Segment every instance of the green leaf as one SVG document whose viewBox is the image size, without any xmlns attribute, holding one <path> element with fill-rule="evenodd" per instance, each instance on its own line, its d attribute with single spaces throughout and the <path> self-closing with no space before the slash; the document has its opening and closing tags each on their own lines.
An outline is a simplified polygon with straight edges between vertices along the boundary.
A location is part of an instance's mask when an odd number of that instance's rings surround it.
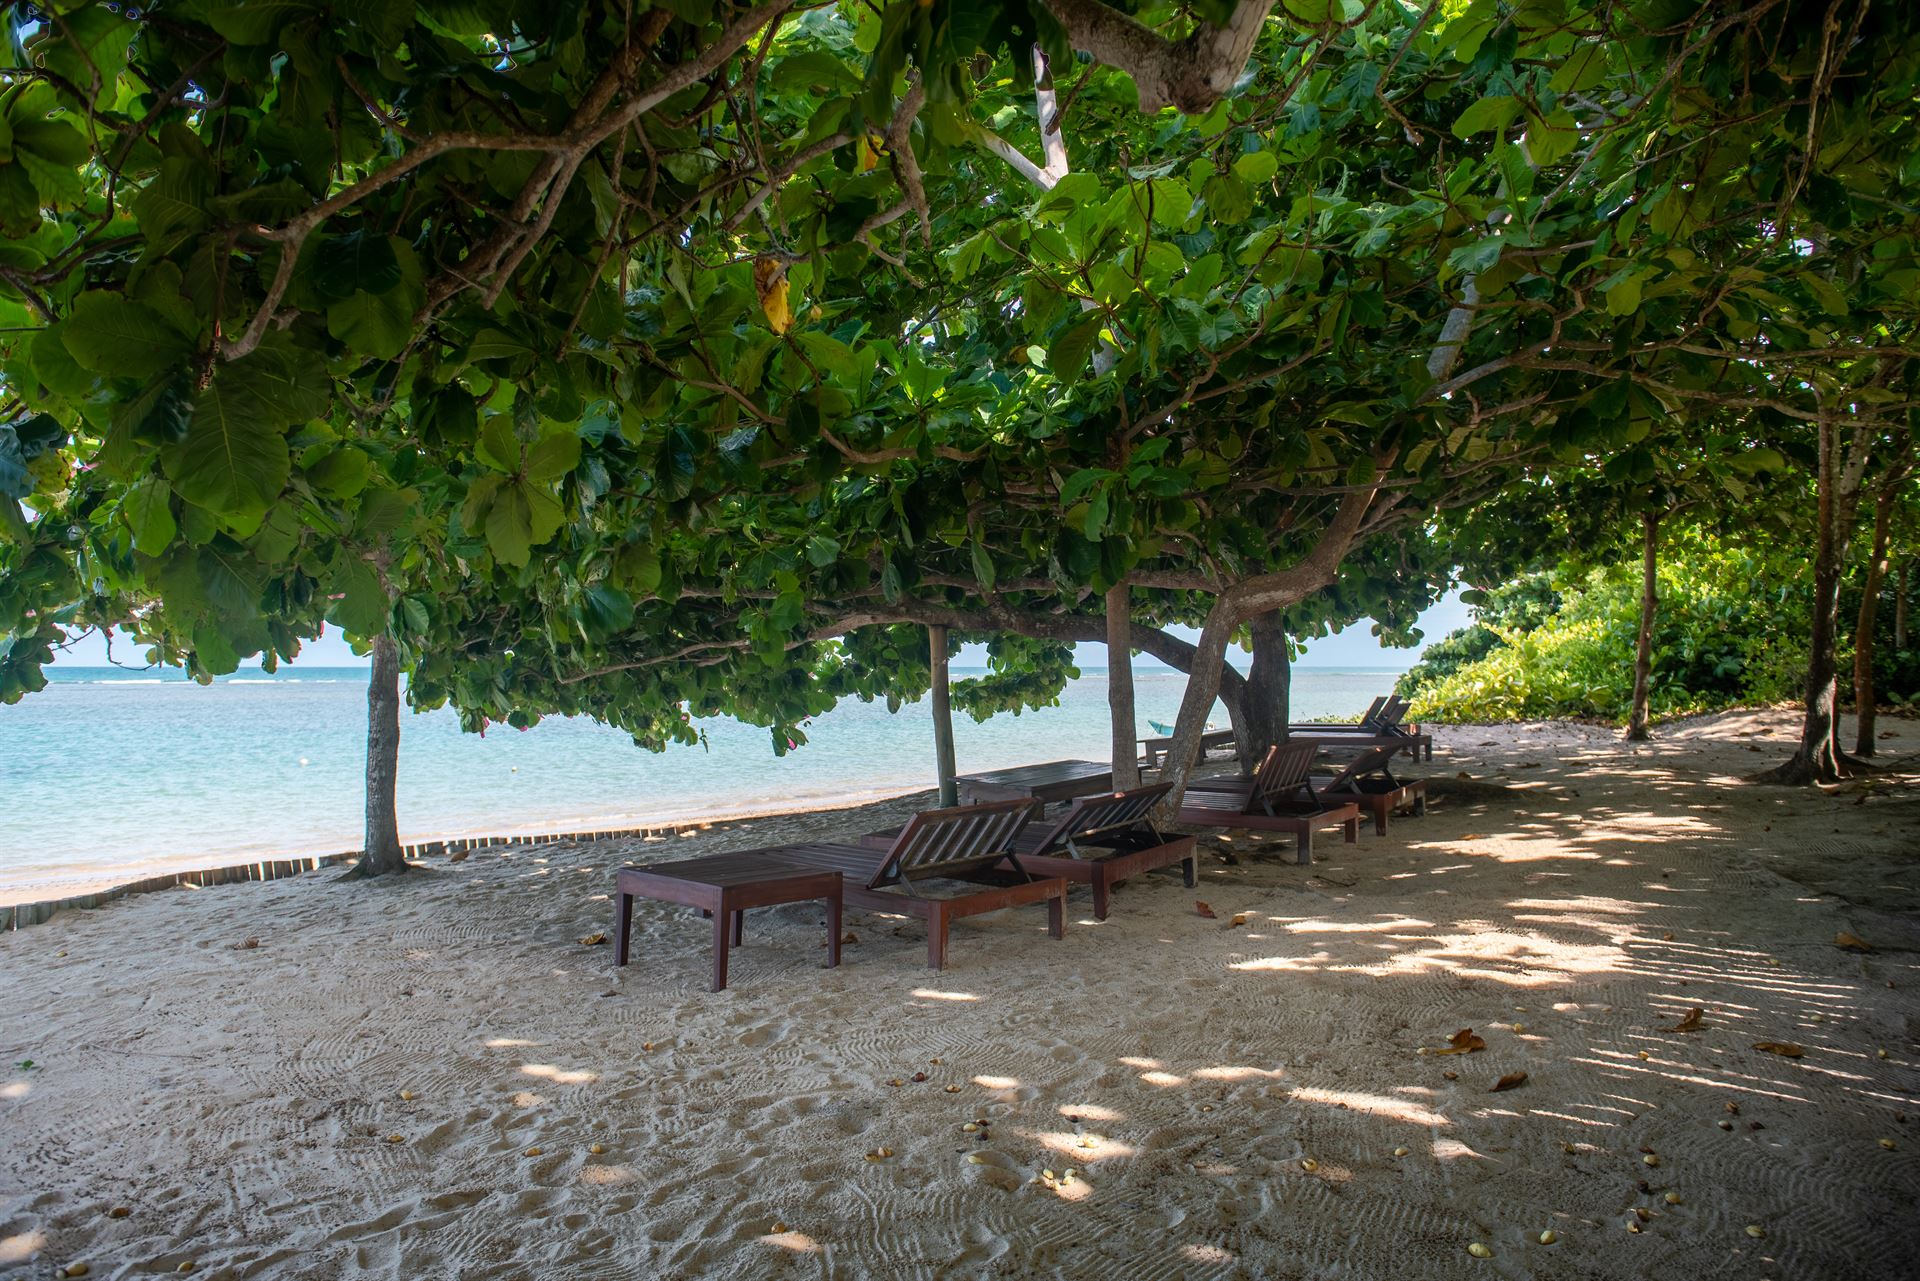
<svg viewBox="0 0 1920 1281">
<path fill-rule="evenodd" d="M 312 268 L 315 284 L 321 296 L 331 302 L 348 298 L 356 292 L 382 295 L 399 285 L 402 278 L 401 263 L 386 235 L 372 229 L 365 228 L 325 239 L 315 252 Z"/>
<path fill-rule="evenodd" d="M 997 576 L 996 569 L 992 555 L 982 543 L 976 540 L 971 543 L 971 554 L 973 571 L 982 591 L 991 592 L 994 588 Z"/>
<path fill-rule="evenodd" d="M 519 473 L 524 451 L 508 416 L 501 414 L 488 419 L 481 429 L 476 444 L 475 451 L 480 460 L 493 469 L 511 475 Z"/>
<path fill-rule="evenodd" d="M 314 13 L 315 7 L 310 0 L 244 0 L 240 3 L 212 6 L 205 11 L 203 20 L 217 32 L 235 45 L 250 46 L 265 45 L 273 40 L 283 25 Z"/>
<path fill-rule="evenodd" d="M 372 564 L 355 557 L 347 557 L 328 580 L 329 594 L 340 596 L 330 604 L 326 614 L 328 621 L 357 637 L 372 637 L 384 634 L 389 619 L 389 599 Z"/>
<path fill-rule="evenodd" d="M 171 510 L 171 490 L 162 478 L 150 476 L 139 481 L 129 489 L 121 507 L 122 518 L 132 535 L 136 549 L 147 555 L 156 556 L 164 551 L 177 535 L 177 524 Z"/>
<path fill-rule="evenodd" d="M 193 345 L 165 322 L 157 311 L 119 294 L 95 291 L 82 294 L 74 300 L 71 313 L 60 329 L 62 338 L 75 361 L 92 372 L 127 378 L 147 378 L 187 360 Z"/>
<path fill-rule="evenodd" d="M 371 459 L 361 450 L 348 445 L 331 452 L 308 467 L 305 471 L 308 481 L 319 493 L 346 500 L 358 494 L 367 486 L 371 470 Z"/>
<path fill-rule="evenodd" d="M 389 360 L 399 356 L 411 339 L 413 310 L 406 292 L 396 288 L 378 295 L 360 289 L 347 298 L 331 303 L 327 310 L 327 331 L 354 351 L 379 359 Z"/>
<path fill-rule="evenodd" d="M 526 478 L 536 482 L 550 482 L 570 474 L 578 464 L 581 453 L 581 439 L 570 430 L 545 436 L 528 450 L 524 464 Z"/>
<path fill-rule="evenodd" d="M 583 629 L 591 641 L 602 642 L 627 631 L 632 625 L 635 609 L 634 600 L 623 591 L 610 585 L 602 584 L 588 588 L 582 595 L 580 614 Z"/>
<path fill-rule="evenodd" d="M 1494 131 L 1506 127 L 1520 116 L 1522 109 L 1521 99 L 1507 95 L 1495 95 L 1480 99 L 1461 113 L 1452 126 L 1452 131 L 1456 137 L 1464 139 L 1478 133 Z"/>
<path fill-rule="evenodd" d="M 211 385 L 197 397 L 185 440 L 162 449 L 162 466 L 183 498 L 214 513 L 237 516 L 262 513 L 282 492 L 290 471 L 289 448 L 282 431 L 285 413 L 269 404 L 260 380 L 271 375 L 247 373 L 252 358 L 219 371 Z"/>
<path fill-rule="evenodd" d="M 1103 320 L 1096 314 L 1083 320 L 1069 328 L 1056 338 L 1048 351 L 1048 369 L 1063 382 L 1076 382 L 1084 375 L 1091 353 L 1098 342 Z"/>
<path fill-rule="evenodd" d="M 888 604 L 897 603 L 900 599 L 904 590 L 900 571 L 890 556 L 883 564 L 881 576 L 881 588 L 883 596 Z"/>
<path fill-rule="evenodd" d="M 1233 161 L 1232 171 L 1246 183 L 1257 186 L 1267 183 L 1277 174 L 1280 164 L 1278 157 L 1271 151 L 1262 150 L 1242 154 Z"/>
<path fill-rule="evenodd" d="M 212 224 L 206 207 L 213 193 L 214 173 L 210 165 L 196 158 L 183 156 L 164 159 L 157 176 L 133 198 L 131 207 L 141 231 L 155 254 L 165 254 L 181 241 Z"/>
<path fill-rule="evenodd" d="M 496 559 L 505 564 L 517 567 L 526 565 L 529 559 L 533 536 L 532 516 L 525 492 L 520 486 L 508 483 L 500 486 L 486 515 L 485 526 L 486 540 Z"/>
<path fill-rule="evenodd" d="M 628 543 L 616 554 L 613 567 L 613 578 L 638 597 L 650 596 L 658 590 L 662 577 L 662 567 L 658 553 L 652 545 L 645 543 Z"/>
</svg>

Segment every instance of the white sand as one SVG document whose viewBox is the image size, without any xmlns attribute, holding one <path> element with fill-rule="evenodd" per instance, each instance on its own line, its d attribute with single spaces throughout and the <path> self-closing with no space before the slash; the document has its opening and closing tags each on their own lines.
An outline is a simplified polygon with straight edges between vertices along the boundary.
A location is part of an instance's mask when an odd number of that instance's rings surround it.
<svg viewBox="0 0 1920 1281">
<path fill-rule="evenodd" d="M 1907 781 L 1865 796 L 1732 785 L 1732 778 L 1784 757 L 1792 718 L 1771 712 L 1683 725 L 1634 750 L 1601 731 L 1559 725 L 1445 730 L 1430 776 L 1513 782 L 1531 795 L 1457 789 L 1384 838 L 1324 839 L 1311 870 L 1242 837 L 1237 866 L 1209 859 L 1198 892 L 1157 874 L 1122 888 L 1104 925 L 1076 892 L 1065 941 L 1048 941 L 1038 907 L 960 923 L 947 973 L 926 971 L 919 924 L 852 911 L 844 966 L 822 971 L 820 916 L 811 905 L 752 914 L 727 993 L 705 992 L 708 927 L 687 910 L 640 904 L 633 966 L 611 970 L 611 948 L 576 941 L 610 926 L 610 869 L 616 863 L 865 830 L 898 820 L 914 803 L 726 826 L 679 842 L 485 851 L 392 885 L 338 884 L 333 875 L 140 896 L 0 938 L 0 1276 L 42 1278 L 75 1261 L 96 1277 L 157 1275 L 193 1259 L 199 1276 L 335 1278 L 978 1277 L 1909 1278 L 1919 1255 L 1920 793 Z M 1472 1056 L 1417 1056 L 1467 1026 L 1488 1042 Z M 1915 768 L 1920 726 L 1895 720 L 1884 748 Z M 1662 1033 L 1692 1005 L 1707 1010 L 1702 1031 Z M 1804 1044 L 1798 1061 L 1751 1050 L 1760 1039 Z M 1832 946 L 1843 929 L 1876 945 L 1864 956 Z M 1028 1180 L 1071 1165 L 1086 1175 L 1053 1187 Z M 1488 1087 L 1515 1070 L 1530 1080 L 1499 1095 Z"/>
</svg>

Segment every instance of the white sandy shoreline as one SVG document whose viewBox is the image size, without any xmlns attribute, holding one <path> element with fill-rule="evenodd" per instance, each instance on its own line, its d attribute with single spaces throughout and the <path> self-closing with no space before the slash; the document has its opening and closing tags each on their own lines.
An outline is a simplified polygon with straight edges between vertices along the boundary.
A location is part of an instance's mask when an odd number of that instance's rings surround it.
<svg viewBox="0 0 1920 1281">
<path fill-rule="evenodd" d="M 339 884 L 331 874 L 133 898 L 0 938 L 0 1063 L 0 1106 L 0 1277 L 44 1278 L 71 1261 L 102 1277 L 176 1271 L 223 1278 L 1247 1278 L 1900 1278 L 1920 1251 L 1920 963 L 1920 806 L 1908 781 L 1836 794 L 1732 784 L 1782 754 L 1792 718 L 1768 712 L 1682 723 L 1643 747 L 1576 725 L 1450 730 L 1426 774 L 1445 783 L 1430 813 L 1299 868 L 1252 840 L 1208 841 L 1201 888 L 1153 875 L 1122 887 L 1103 925 L 1076 895 L 1063 941 L 1046 939 L 1039 910 L 975 918 L 955 928 L 950 971 L 927 972 L 918 924 L 858 911 L 841 969 L 820 970 L 820 918 L 811 904 L 752 914 L 727 993 L 705 992 L 706 926 L 683 909 L 641 904 L 632 966 L 581 940 L 608 929 L 610 868 L 661 849 L 636 842 L 489 849 L 390 885 Z M 877 829 L 914 808 L 911 797 L 844 811 L 724 824 L 674 842 L 689 854 Z M 1488 1043 L 1471 1056 L 1419 1055 L 1466 1026 Z M 1913 722 L 1891 722 L 1890 753 L 1920 749 Z M 1753 1049 L 1763 1039 L 1802 1045 L 1798 1060 Z M 1699 1032 L 1668 1033 L 1694 1005 L 1705 1011 Z M 1870 942 L 1870 954 L 1833 946 L 1841 930 Z M 1496 1078 L 1521 1070 L 1523 1087 L 1489 1094 Z"/>
</svg>

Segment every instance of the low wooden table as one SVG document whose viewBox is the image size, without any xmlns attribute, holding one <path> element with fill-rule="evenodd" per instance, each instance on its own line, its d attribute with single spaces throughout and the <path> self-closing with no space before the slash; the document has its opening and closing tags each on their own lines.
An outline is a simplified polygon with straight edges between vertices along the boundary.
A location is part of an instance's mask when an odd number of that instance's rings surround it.
<svg viewBox="0 0 1920 1281">
<path fill-rule="evenodd" d="M 1086 760 L 1065 760 L 961 776 L 956 780 L 964 803 L 977 803 L 1030 797 L 1044 804 L 1113 791 L 1112 768 L 1110 764 Z"/>
<path fill-rule="evenodd" d="M 799 866 L 752 854 L 720 854 L 676 862 L 620 868 L 616 874 L 616 966 L 624 966 L 628 962 L 633 898 L 641 897 L 699 908 L 712 916 L 714 926 L 712 991 L 724 990 L 727 983 L 729 947 L 742 944 L 744 909 L 817 899 L 824 900 L 827 911 L 827 968 L 839 965 L 842 912 L 842 883 L 840 873 Z"/>
</svg>

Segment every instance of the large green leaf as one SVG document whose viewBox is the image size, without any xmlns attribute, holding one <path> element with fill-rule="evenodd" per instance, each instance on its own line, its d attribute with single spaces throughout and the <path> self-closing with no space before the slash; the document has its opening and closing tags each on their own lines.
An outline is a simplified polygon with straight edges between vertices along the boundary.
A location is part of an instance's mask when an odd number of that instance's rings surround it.
<svg viewBox="0 0 1920 1281">
<path fill-rule="evenodd" d="M 328 332 L 357 352 L 383 360 L 394 359 L 405 349 L 412 336 L 413 309 L 405 290 L 395 288 L 379 294 L 358 290 L 348 297 L 329 304 L 327 311 Z"/>
<path fill-rule="evenodd" d="M 75 362 L 93 372 L 117 377 L 146 378 L 185 361 L 193 346 L 152 309 L 119 294 L 93 290 L 76 298 L 60 333 Z"/>
<path fill-rule="evenodd" d="M 268 394 L 268 389 L 281 383 L 280 377 L 257 366 L 248 371 L 256 356 L 222 370 L 196 400 L 185 440 L 162 450 L 162 465 L 178 492 L 189 501 L 220 514 L 241 515 L 261 513 L 278 497 L 290 472 L 290 452 L 282 430 L 287 421 L 283 405 Z"/>
<path fill-rule="evenodd" d="M 171 492 L 166 483 L 158 477 L 148 476 L 130 488 L 121 508 L 122 517 L 133 537 L 135 547 L 144 554 L 157 556 L 171 543 L 177 532 L 177 524 L 170 508 Z"/>
</svg>

